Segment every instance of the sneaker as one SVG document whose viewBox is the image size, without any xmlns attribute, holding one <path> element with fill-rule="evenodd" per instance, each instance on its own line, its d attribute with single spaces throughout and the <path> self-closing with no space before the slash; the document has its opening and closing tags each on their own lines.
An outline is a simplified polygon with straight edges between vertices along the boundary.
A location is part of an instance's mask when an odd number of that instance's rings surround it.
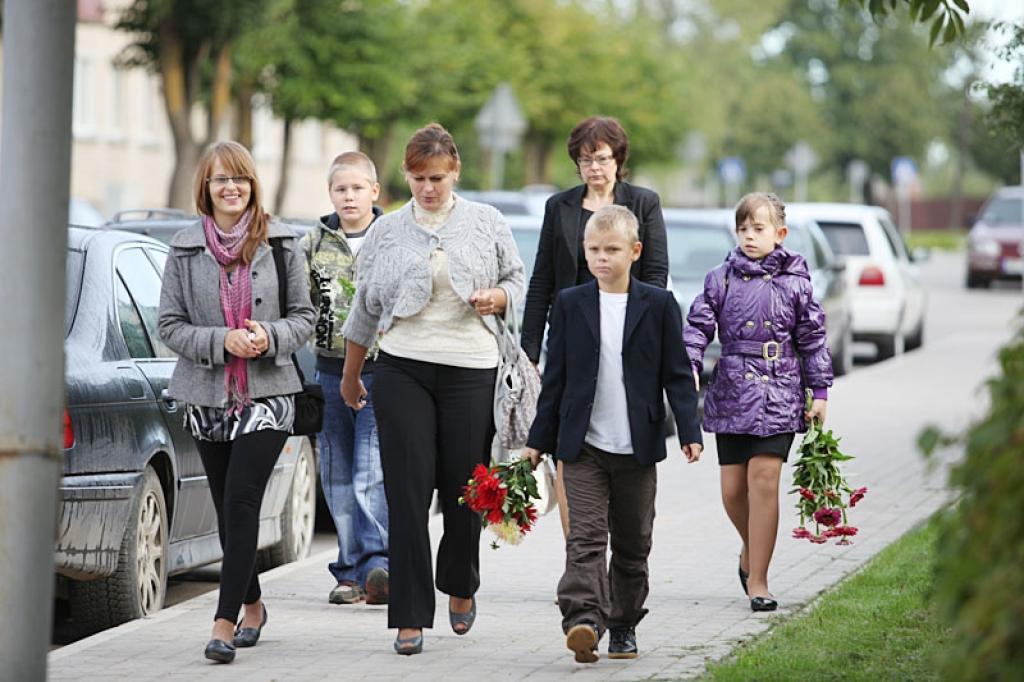
<svg viewBox="0 0 1024 682">
<path fill-rule="evenodd" d="M 608 655 L 610 659 L 629 659 L 636 658 L 638 655 L 634 626 L 628 627 L 615 627 L 609 628 L 609 638 Z"/>
<path fill-rule="evenodd" d="M 379 567 L 373 569 L 368 573 L 365 585 L 366 603 L 373 605 L 387 604 L 389 595 L 389 574 L 387 569 Z"/>
<path fill-rule="evenodd" d="M 599 660 L 599 655 L 597 651 L 597 644 L 599 637 L 598 628 L 591 623 L 586 622 L 576 624 L 569 629 L 566 635 L 566 647 L 575 653 L 575 661 L 579 663 L 592 663 Z"/>
<path fill-rule="evenodd" d="M 329 593 L 329 603 L 334 604 L 355 604 L 363 602 L 366 598 L 366 594 L 356 581 L 343 580 L 339 582 L 335 588 Z"/>
</svg>

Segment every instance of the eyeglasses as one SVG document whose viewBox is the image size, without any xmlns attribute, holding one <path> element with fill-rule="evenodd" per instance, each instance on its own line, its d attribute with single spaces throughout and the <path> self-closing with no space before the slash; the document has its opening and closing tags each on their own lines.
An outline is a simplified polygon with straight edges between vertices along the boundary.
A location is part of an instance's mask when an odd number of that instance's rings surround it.
<svg viewBox="0 0 1024 682">
<path fill-rule="evenodd" d="M 593 157 L 585 156 L 580 156 L 577 160 L 578 165 L 581 167 L 587 167 L 596 162 L 599 166 L 606 166 L 610 164 L 615 160 L 613 155 L 606 154 L 604 155 L 598 155 Z"/>
<path fill-rule="evenodd" d="M 228 185 L 228 183 L 232 183 L 237 186 L 247 186 L 251 184 L 251 179 L 247 176 L 226 176 L 218 175 L 207 179 L 207 182 L 213 187 L 222 188 Z"/>
</svg>

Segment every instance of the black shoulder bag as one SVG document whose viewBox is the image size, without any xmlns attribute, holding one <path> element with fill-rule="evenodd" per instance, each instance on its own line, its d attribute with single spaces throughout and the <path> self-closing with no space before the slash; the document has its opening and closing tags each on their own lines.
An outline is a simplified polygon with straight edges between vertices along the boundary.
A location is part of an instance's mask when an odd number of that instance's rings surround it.
<svg viewBox="0 0 1024 682">
<path fill-rule="evenodd" d="M 320 432 L 323 424 L 325 403 L 322 387 L 317 383 L 307 382 L 293 352 L 291 358 L 302 387 L 302 391 L 294 395 L 295 415 L 293 430 L 294 435 L 314 436 Z M 277 274 L 280 312 L 283 318 L 287 311 L 287 285 L 288 277 L 281 238 L 270 239 Z"/>
</svg>

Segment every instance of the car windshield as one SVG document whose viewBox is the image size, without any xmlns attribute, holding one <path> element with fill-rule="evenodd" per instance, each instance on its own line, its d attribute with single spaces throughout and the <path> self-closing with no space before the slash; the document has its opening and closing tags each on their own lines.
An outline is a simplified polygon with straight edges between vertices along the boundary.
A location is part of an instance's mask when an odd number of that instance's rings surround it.
<svg viewBox="0 0 1024 682">
<path fill-rule="evenodd" d="M 532 275 L 538 245 L 541 231 L 534 229 L 516 228 L 512 228 L 512 234 L 518 248 L 520 256 L 524 265 L 525 279 L 528 283 Z"/>
<path fill-rule="evenodd" d="M 80 293 L 84 261 L 84 255 L 81 251 L 69 250 L 67 254 L 66 265 L 66 282 L 65 313 L 64 317 L 65 325 L 65 338 L 69 332 L 77 307 Z"/>
<path fill-rule="evenodd" d="M 794 222 L 790 222 L 788 226 L 789 232 L 785 240 L 784 246 L 790 251 L 804 256 L 810 268 L 814 270 L 817 266 L 817 258 L 813 246 L 811 235 L 804 226 Z"/>
<path fill-rule="evenodd" d="M 1024 201 L 1015 198 L 1003 197 L 997 197 L 990 201 L 986 207 L 982 215 L 982 221 L 989 225 L 1019 225 L 1024 223 L 1024 214 L 1022 214 L 1022 206 L 1024 206 Z"/>
<path fill-rule="evenodd" d="M 735 245 L 731 232 L 719 225 L 692 223 L 667 223 L 667 232 L 668 252 L 671 276 L 675 280 L 702 280 L 708 272 L 722 262 Z"/>
<path fill-rule="evenodd" d="M 833 251 L 837 254 L 858 256 L 869 255 L 869 249 L 862 225 L 858 223 L 850 223 L 817 221 L 824 233 Z"/>
</svg>

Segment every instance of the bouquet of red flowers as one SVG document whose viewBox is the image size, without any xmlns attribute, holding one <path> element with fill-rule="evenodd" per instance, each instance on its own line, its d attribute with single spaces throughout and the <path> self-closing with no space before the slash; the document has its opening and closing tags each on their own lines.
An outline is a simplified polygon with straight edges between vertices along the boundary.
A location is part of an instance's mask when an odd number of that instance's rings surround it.
<svg viewBox="0 0 1024 682">
<path fill-rule="evenodd" d="M 789 493 L 799 493 L 796 506 L 800 516 L 800 526 L 794 529 L 792 536 L 796 539 L 806 539 L 816 544 L 822 544 L 831 538 L 839 538 L 838 544 L 850 544 L 849 538 L 857 534 L 858 528 L 848 525 L 847 509 L 855 507 L 868 491 L 866 487 L 851 489 L 839 468 L 840 463 L 854 458 L 839 451 L 839 439 L 834 436 L 831 430 L 824 430 L 819 422 L 813 421 L 798 448 L 799 458 L 794 467 L 794 487 Z M 814 523 L 813 533 L 806 526 L 812 519 Z M 810 395 L 806 409 L 810 409 Z"/>
<path fill-rule="evenodd" d="M 509 544 L 518 544 L 536 521 L 537 511 L 532 501 L 540 498 L 531 463 L 527 458 L 507 463 L 493 464 L 489 467 L 479 463 L 475 468 L 472 477 L 463 488 L 463 496 L 458 499 L 460 503 L 481 514 L 483 525 L 488 528 L 501 540 Z M 492 549 L 498 549 L 497 540 L 491 542 Z"/>
</svg>

